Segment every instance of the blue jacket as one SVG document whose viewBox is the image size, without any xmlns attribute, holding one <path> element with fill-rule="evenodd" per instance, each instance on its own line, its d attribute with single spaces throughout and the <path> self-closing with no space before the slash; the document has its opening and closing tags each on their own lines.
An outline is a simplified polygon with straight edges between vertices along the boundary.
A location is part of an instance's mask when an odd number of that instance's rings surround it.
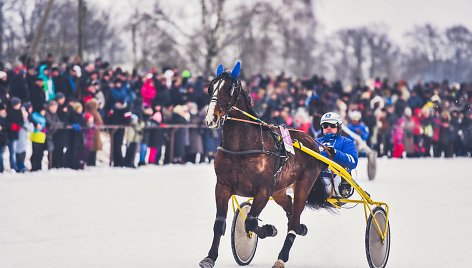
<svg viewBox="0 0 472 268">
<path fill-rule="evenodd" d="M 350 130 L 359 135 L 362 139 L 362 140 L 366 141 L 369 135 L 369 130 L 367 126 L 365 124 L 361 123 L 359 124 L 349 124 L 347 125 Z M 353 140 L 350 136 L 349 138 L 352 140 Z"/>
<path fill-rule="evenodd" d="M 340 135 L 333 138 L 326 138 L 326 136 L 316 139 L 317 141 L 326 146 L 335 148 L 336 152 L 332 160 L 339 164 L 343 167 L 349 171 L 357 167 L 358 161 L 358 155 L 356 146 L 354 141 Z M 329 158 L 328 154 L 324 150 L 320 145 L 319 147 L 322 155 Z M 321 173 L 329 172 L 330 173 L 329 169 L 326 170 Z"/>
</svg>

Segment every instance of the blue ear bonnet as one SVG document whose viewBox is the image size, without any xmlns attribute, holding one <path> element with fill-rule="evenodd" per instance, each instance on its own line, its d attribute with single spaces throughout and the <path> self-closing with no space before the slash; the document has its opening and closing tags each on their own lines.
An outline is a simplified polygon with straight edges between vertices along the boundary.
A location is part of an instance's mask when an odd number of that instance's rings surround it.
<svg viewBox="0 0 472 268">
<path fill-rule="evenodd" d="M 222 64 L 219 64 L 216 70 L 216 77 L 217 77 L 223 73 L 224 72 L 224 68 Z"/>
<path fill-rule="evenodd" d="M 231 74 L 232 78 L 237 79 L 240 73 L 241 69 L 241 65 L 240 61 L 237 61 L 234 66 L 233 69 L 230 74 Z M 224 68 L 222 64 L 219 64 L 216 70 L 216 77 L 217 77 L 224 73 Z"/>
</svg>

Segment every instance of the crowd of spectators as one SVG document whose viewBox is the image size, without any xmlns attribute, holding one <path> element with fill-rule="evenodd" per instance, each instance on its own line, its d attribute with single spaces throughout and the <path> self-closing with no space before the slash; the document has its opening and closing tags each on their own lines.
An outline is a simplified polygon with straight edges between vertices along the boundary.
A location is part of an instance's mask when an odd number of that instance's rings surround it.
<svg viewBox="0 0 472 268">
<path fill-rule="evenodd" d="M 192 75 L 191 71 L 172 68 L 130 73 L 119 68 L 113 68 L 98 57 L 94 62 L 83 62 L 78 58 L 63 58 L 58 62 L 53 55 L 48 55 L 46 59 L 37 64 L 0 64 L 0 160 L 8 147 L 10 168 L 17 172 L 25 172 L 27 168 L 27 145 L 30 140 L 32 150 L 28 165 L 31 171 L 41 170 L 44 156 L 48 157 L 48 168 L 65 168 L 80 169 L 97 164 L 97 152 L 103 150 L 103 138 L 110 137 L 110 151 L 113 166 L 134 167 L 147 164 L 192 163 L 211 161 L 220 141 L 221 132 L 204 127 L 203 120 L 209 101 L 207 86 L 210 78 Z M 331 82 L 319 76 L 292 78 L 283 73 L 277 76 L 258 75 L 243 80 L 243 88 L 249 91 L 255 111 L 268 123 L 281 124 L 308 132 L 315 137 L 320 134 L 319 119 L 324 112 L 333 111 L 341 114 L 350 128 L 361 136 L 382 157 L 433 157 L 472 156 L 472 86 L 466 83 L 434 82 L 418 82 L 410 86 L 404 81 L 391 83 L 387 80 L 375 79 L 366 83 L 358 81 L 351 86 L 343 84 L 339 81 Z M 198 128 L 167 128 L 175 124 L 179 126 L 190 124 Z M 4 170 L 4 161 L 0 161 L 0 173 Z M 170 145 L 171 135 L 174 142 Z"/>
</svg>

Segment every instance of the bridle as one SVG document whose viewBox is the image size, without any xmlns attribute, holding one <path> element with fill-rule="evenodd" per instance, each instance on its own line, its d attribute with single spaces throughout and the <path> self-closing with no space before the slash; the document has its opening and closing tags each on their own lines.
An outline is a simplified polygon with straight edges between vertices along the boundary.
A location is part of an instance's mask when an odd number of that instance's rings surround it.
<svg viewBox="0 0 472 268">
<path fill-rule="evenodd" d="M 219 126 L 223 126 L 228 117 L 228 114 L 238 102 L 242 94 L 242 87 L 240 81 L 232 76 L 232 74 L 228 72 L 223 72 L 214 79 L 211 82 L 208 87 L 211 98 L 210 103 L 215 102 L 219 110 L 223 112 L 223 104 L 226 104 L 226 109 L 224 115 L 220 117 L 219 122 Z M 218 86 L 218 92 L 214 96 L 213 87 L 219 81 L 228 81 L 223 78 L 229 78 L 232 84 L 231 90 L 229 94 L 230 98 L 226 103 L 218 97 L 219 93 L 219 90 L 221 90 L 220 86 Z M 236 93 L 238 97 L 234 98 L 234 96 Z M 234 101 L 232 104 L 232 99 Z"/>
</svg>

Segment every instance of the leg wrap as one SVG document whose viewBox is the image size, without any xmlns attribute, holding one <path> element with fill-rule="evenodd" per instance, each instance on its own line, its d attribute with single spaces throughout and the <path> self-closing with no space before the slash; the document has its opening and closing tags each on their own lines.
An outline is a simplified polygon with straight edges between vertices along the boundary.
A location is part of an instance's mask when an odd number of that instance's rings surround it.
<svg viewBox="0 0 472 268">
<path fill-rule="evenodd" d="M 292 246 L 295 238 L 296 236 L 294 233 L 290 232 L 289 232 L 286 237 L 283 247 L 280 253 L 279 254 L 278 259 L 283 260 L 281 261 L 287 262 L 289 258 L 289 253 Z"/>
<path fill-rule="evenodd" d="M 213 230 L 215 235 L 220 235 L 224 236 L 226 227 L 226 218 L 219 216 L 217 217 L 216 217 Z"/>
<path fill-rule="evenodd" d="M 258 225 L 258 218 L 250 215 L 247 215 L 247 217 L 245 223 L 245 230 L 247 233 L 251 231 L 255 231 L 257 229 Z"/>
</svg>

